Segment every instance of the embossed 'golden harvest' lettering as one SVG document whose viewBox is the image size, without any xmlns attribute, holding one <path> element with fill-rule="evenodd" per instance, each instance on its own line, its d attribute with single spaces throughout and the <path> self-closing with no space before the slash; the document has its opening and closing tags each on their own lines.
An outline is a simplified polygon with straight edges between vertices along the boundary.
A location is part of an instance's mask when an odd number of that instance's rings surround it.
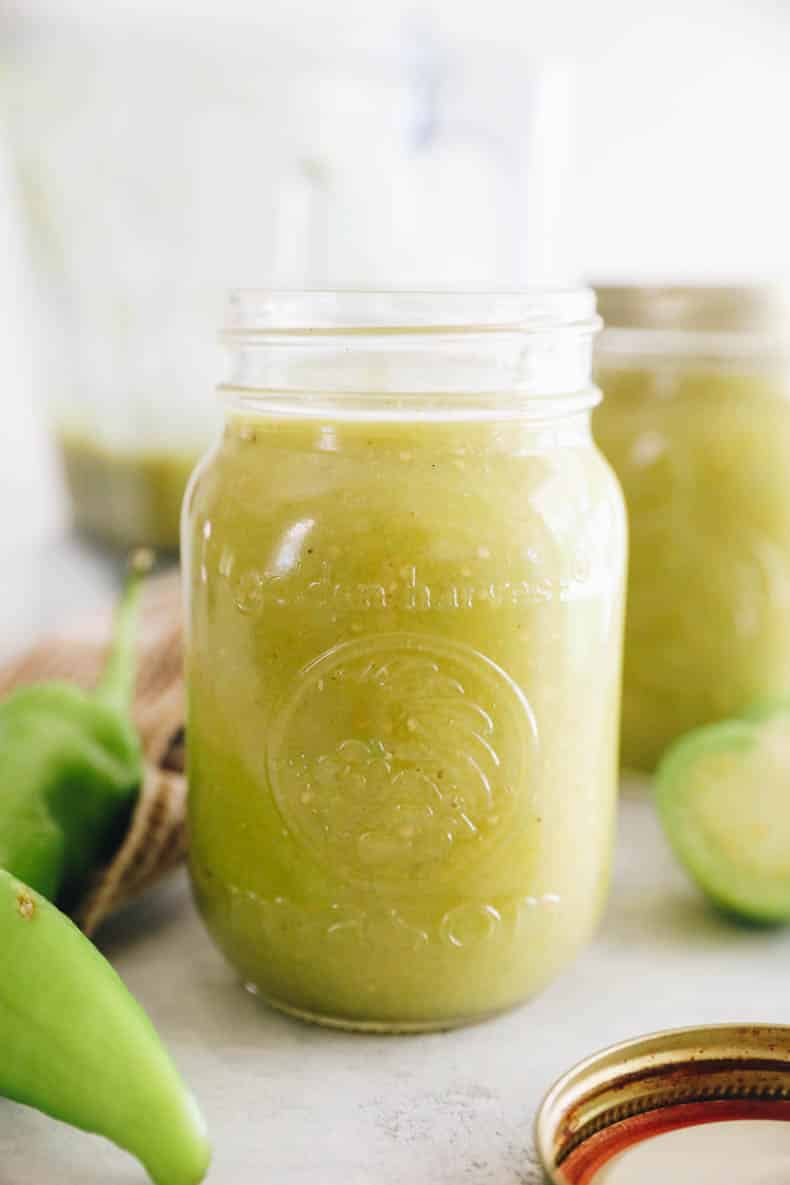
<svg viewBox="0 0 790 1185">
<path fill-rule="evenodd" d="M 241 568 L 226 556 L 220 570 L 240 611 L 254 615 L 266 608 L 281 607 L 358 612 L 389 610 L 412 612 L 471 610 L 479 607 L 500 608 L 536 605 L 556 598 L 562 601 L 594 594 L 587 565 L 579 564 L 571 579 L 553 579 L 545 575 L 531 580 L 462 580 L 455 582 L 425 581 L 419 578 L 417 565 L 401 565 L 398 578 L 387 584 L 372 582 L 349 583 L 337 578 L 329 561 L 320 562 L 320 575 L 306 584 L 294 585 L 287 577 L 262 569 Z"/>
</svg>

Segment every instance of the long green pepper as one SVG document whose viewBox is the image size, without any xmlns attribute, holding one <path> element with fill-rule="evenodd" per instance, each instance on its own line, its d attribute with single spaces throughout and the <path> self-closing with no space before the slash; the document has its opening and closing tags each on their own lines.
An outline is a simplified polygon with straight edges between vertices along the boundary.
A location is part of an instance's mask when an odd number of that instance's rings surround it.
<svg viewBox="0 0 790 1185">
<path fill-rule="evenodd" d="M 83 1130 L 102 1135 L 139 1158 L 157 1185 L 199 1185 L 207 1170 L 210 1152 L 201 1115 L 147 1018 L 112 967 L 76 926 L 57 908 L 8 873 L 0 870 L 0 1095 L 34 1107 Z"/>
<path fill-rule="evenodd" d="M 138 552 L 118 611 L 113 647 L 95 692 L 88 694 L 67 683 L 51 682 L 24 687 L 0 703 L 0 1095 L 35 1108 L 86 1131 L 101 1134 L 139 1158 L 157 1185 L 199 1185 L 207 1170 L 210 1152 L 201 1115 L 144 1013 L 105 958 L 51 901 L 74 902 L 111 850 L 127 820 L 143 776 L 142 749 L 130 716 L 135 677 L 135 648 L 140 582 L 153 557 Z"/>
<path fill-rule="evenodd" d="M 93 872 L 109 855 L 127 820 L 142 779 L 142 757 L 139 739 L 130 716 L 135 677 L 135 642 L 141 579 L 151 566 L 151 553 L 140 550 L 132 558 L 130 575 L 118 610 L 113 646 L 103 674 L 92 694 L 66 682 L 45 682 L 20 688 L 0 703 L 0 865 L 49 899 L 70 907 L 85 888 Z"/>
</svg>

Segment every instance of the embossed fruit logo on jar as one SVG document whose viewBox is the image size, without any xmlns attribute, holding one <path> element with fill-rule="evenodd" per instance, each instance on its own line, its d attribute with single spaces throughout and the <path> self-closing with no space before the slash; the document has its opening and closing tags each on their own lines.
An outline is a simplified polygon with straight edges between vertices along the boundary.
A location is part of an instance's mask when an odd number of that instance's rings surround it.
<svg viewBox="0 0 790 1185">
<path fill-rule="evenodd" d="M 269 773 L 278 806 L 288 827 L 317 857 L 347 879 L 366 882 L 435 880 L 457 863 L 488 851 L 524 804 L 527 768 L 538 746 L 535 717 L 522 691 L 500 667 L 470 647 L 416 634 L 399 633 L 340 644 L 303 669 L 295 692 L 280 712 L 269 740 Z"/>
</svg>

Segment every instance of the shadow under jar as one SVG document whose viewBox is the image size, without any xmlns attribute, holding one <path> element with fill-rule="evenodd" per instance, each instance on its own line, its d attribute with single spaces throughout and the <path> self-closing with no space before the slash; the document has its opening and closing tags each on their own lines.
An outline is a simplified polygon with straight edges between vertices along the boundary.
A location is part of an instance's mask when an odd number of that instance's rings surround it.
<svg viewBox="0 0 790 1185">
<path fill-rule="evenodd" d="M 790 308 L 780 291 L 756 288 L 653 287 L 598 288 L 599 305 L 607 326 L 596 348 L 596 377 L 606 397 L 593 416 L 594 435 L 622 483 L 629 515 L 630 547 L 623 698 L 622 764 L 650 772 L 671 740 L 693 727 L 739 713 L 757 699 L 790 692 Z"/>
<path fill-rule="evenodd" d="M 509 1008 L 542 988 L 591 937 L 604 901 L 615 812 L 625 533 L 620 488 L 590 439 L 591 343 L 597 322 L 592 292 L 498 295 L 355 293 L 235 294 L 225 335 L 231 353 L 224 434 L 192 479 L 185 506 L 183 550 L 189 607 L 187 641 L 191 872 L 197 901 L 211 934 L 247 982 L 273 1005 L 307 1019 L 349 1028 L 405 1031 L 456 1026 Z"/>
</svg>

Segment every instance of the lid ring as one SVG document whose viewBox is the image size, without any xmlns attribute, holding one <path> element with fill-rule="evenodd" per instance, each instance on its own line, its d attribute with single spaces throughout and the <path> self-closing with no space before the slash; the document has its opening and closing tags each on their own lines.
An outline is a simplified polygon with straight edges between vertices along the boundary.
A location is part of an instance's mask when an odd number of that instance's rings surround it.
<svg viewBox="0 0 790 1185">
<path fill-rule="evenodd" d="M 721 1108 L 740 1101 L 748 1111 L 728 1118 L 762 1118 L 761 1107 L 774 1118 L 790 1121 L 790 1026 L 744 1025 L 720 1025 L 658 1033 L 606 1049 L 575 1066 L 554 1084 L 541 1103 L 535 1126 L 536 1146 L 549 1182 L 565 1185 L 580 1171 L 578 1159 L 598 1163 L 600 1140 L 612 1147 L 640 1142 L 650 1135 L 684 1126 L 697 1126 L 721 1119 Z M 638 1133 L 628 1124 L 652 1113 L 656 1115 L 655 1132 L 648 1125 Z M 712 1104 L 710 1113 L 689 1116 L 687 1108 Z M 568 1178 L 563 1168 L 572 1156 L 575 1167 Z"/>
</svg>

